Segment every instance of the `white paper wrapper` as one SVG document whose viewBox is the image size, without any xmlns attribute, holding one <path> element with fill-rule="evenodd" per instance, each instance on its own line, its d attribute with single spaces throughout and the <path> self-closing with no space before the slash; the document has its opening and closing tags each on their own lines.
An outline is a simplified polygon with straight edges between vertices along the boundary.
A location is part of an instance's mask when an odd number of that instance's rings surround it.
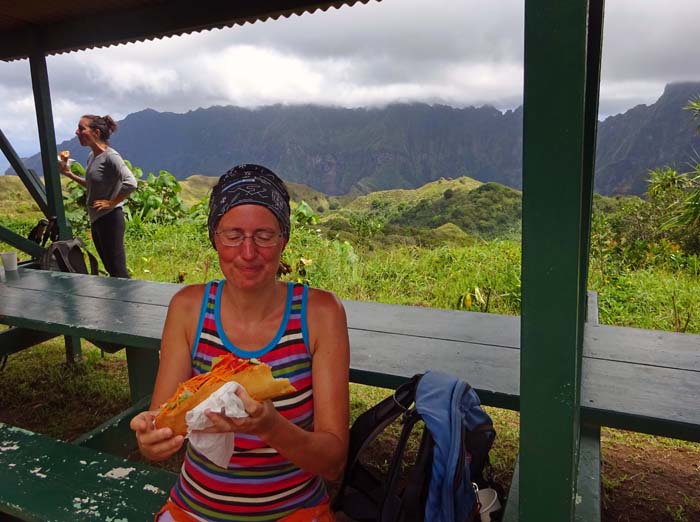
<svg viewBox="0 0 700 522">
<path fill-rule="evenodd" d="M 186 422 L 188 429 L 188 436 L 191 445 L 213 463 L 222 468 L 226 468 L 233 452 L 234 444 L 234 432 L 220 433 L 204 433 L 195 430 L 202 430 L 214 425 L 205 414 L 205 410 L 220 412 L 231 418 L 239 418 L 248 416 L 242 401 L 235 393 L 240 385 L 235 382 L 228 382 L 190 411 L 186 413 Z"/>
</svg>

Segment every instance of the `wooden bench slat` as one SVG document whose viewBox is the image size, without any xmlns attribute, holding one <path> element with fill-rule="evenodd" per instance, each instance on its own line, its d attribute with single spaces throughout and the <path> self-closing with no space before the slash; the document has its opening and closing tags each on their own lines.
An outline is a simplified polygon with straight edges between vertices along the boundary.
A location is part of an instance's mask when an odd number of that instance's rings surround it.
<svg viewBox="0 0 700 522">
<path fill-rule="evenodd" d="M 90 276 L 63 272 L 29 269 L 21 269 L 20 277 L 6 282 L 7 286 L 18 288 L 86 297 L 115 300 L 132 303 L 153 304 L 167 307 L 172 296 L 184 286 L 178 284 L 131 279 L 127 281 L 117 278 Z"/>
<path fill-rule="evenodd" d="M 167 310 L 164 306 L 135 303 L 126 306 L 118 301 L 105 299 L 47 292 L 3 286 L 2 291 L 2 305 L 0 309 L 0 322 L 17 326 L 68 335 L 72 335 L 136 347 L 159 349 L 161 333 Z"/>
<path fill-rule="evenodd" d="M 489 346 L 498 346 L 518 349 L 520 345 L 520 318 L 516 316 L 460 311 L 414 306 L 343 300 L 347 314 L 349 328 L 365 330 L 373 332 L 401 334 L 414 337 L 482 344 Z"/>
<path fill-rule="evenodd" d="M 700 335 L 605 325 L 593 325 L 587 324 L 584 335 L 584 355 L 593 358 L 623 362 L 628 362 L 668 368 L 674 368 L 700 372 Z"/>
<path fill-rule="evenodd" d="M 430 369 L 459 375 L 477 390 L 482 401 L 490 405 L 512 409 L 518 409 L 519 383 L 519 351 L 508 348 L 470 343 L 422 338 L 350 329 L 351 367 L 356 372 L 380 373 L 384 376 L 406 379 Z M 386 387 L 392 387 L 391 380 Z"/>
<path fill-rule="evenodd" d="M 691 441 L 700 442 L 700 409 L 697 404 L 700 393 L 700 372 L 593 359 L 584 357 L 582 372 L 583 379 L 581 397 L 582 414 L 586 421 L 600 425 L 672 437 Z"/>
<path fill-rule="evenodd" d="M 25 520 L 74 522 L 78 520 L 85 521 L 150 520 L 164 503 L 176 477 L 172 473 L 85 448 L 57 441 L 41 435 L 0 423 L 0 482 L 2 489 L 0 500 L 0 511 Z"/>
</svg>

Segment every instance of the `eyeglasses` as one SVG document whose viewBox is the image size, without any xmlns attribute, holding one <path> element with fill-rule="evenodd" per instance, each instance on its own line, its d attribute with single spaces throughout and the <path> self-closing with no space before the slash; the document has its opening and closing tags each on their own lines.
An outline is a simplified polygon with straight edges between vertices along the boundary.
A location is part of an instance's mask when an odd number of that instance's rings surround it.
<svg viewBox="0 0 700 522">
<path fill-rule="evenodd" d="M 283 234 L 265 230 L 258 230 L 251 234 L 246 234 L 238 229 L 223 229 L 214 233 L 219 236 L 222 244 L 226 246 L 236 247 L 242 245 L 246 238 L 251 238 L 256 246 L 263 248 L 267 248 L 277 246 Z"/>
</svg>

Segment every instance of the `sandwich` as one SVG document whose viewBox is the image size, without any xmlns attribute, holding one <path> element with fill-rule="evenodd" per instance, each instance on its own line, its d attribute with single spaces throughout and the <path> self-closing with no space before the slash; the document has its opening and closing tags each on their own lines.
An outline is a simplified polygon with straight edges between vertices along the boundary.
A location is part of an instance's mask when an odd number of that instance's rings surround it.
<svg viewBox="0 0 700 522">
<path fill-rule="evenodd" d="M 195 376 L 180 384 L 175 392 L 161 407 L 155 419 L 156 428 L 170 427 L 175 435 L 187 435 L 186 413 L 206 399 L 227 382 L 235 381 L 244 387 L 248 394 L 257 401 L 263 401 L 292 393 L 296 391 L 288 379 L 275 379 L 272 374 L 271 367 L 254 359 L 242 359 L 228 353 L 214 364 L 211 371 Z"/>
<path fill-rule="evenodd" d="M 60 161 L 64 163 L 66 163 L 70 157 L 70 151 L 68 150 L 62 150 L 64 151 L 60 151 L 59 156 Z"/>
</svg>

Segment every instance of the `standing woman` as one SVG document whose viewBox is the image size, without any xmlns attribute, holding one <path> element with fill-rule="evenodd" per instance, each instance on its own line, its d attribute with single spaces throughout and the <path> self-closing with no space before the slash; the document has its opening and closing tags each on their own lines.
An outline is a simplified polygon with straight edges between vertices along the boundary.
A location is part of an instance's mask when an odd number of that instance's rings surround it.
<svg viewBox="0 0 700 522">
<path fill-rule="evenodd" d="M 267 168 L 248 164 L 235 167 L 221 177 L 211 194 L 208 225 L 210 239 L 217 252 L 224 280 L 184 287 L 174 296 L 169 306 L 162 337 L 159 367 L 150 410 L 139 414 L 130 421 L 142 454 L 152 460 L 166 460 L 183 445 L 185 439 L 168 428 L 155 429 L 154 418 L 163 402 L 188 378 L 211 370 L 214 358 L 230 353 L 245 359 L 255 358 L 270 365 L 275 377 L 288 378 L 297 391 L 273 401 L 256 402 L 242 389 L 237 390 L 249 417 L 233 419 L 212 411 L 207 414 L 213 426 L 208 432 L 235 432 L 234 453 L 225 469 L 217 466 L 189 445 L 181 472 L 166 504 L 156 518 L 157 522 L 206 520 L 240 522 L 331 522 L 335 520 L 323 479 L 339 479 L 345 464 L 348 442 L 348 417 L 349 345 L 346 317 L 341 301 L 331 292 L 277 280 L 277 269 L 290 232 L 289 193 L 281 180 Z"/>
<path fill-rule="evenodd" d="M 137 181 L 118 152 L 109 146 L 110 135 L 117 130 L 117 123 L 109 116 L 84 115 L 80 119 L 76 133 L 81 146 L 90 147 L 91 151 L 88 157 L 85 179 L 72 173 L 67 162 L 59 162 L 59 168 L 62 174 L 87 188 L 87 204 L 93 241 L 105 268 L 112 277 L 129 278 L 126 263 L 124 244 L 125 222 L 122 207 L 127 196 L 137 188 Z"/>
</svg>

